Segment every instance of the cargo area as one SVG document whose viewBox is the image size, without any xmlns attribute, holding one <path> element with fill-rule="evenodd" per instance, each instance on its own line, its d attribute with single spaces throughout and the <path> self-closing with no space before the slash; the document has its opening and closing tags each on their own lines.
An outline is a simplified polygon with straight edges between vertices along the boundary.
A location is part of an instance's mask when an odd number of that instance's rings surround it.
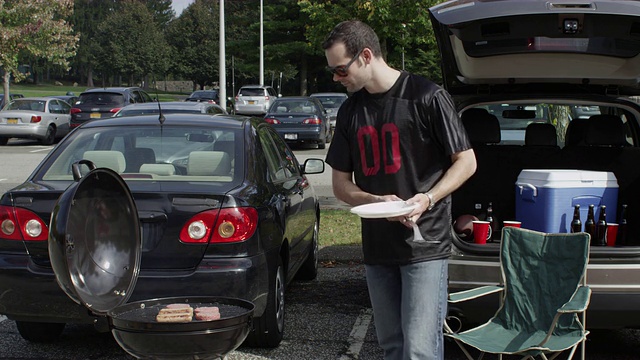
<svg viewBox="0 0 640 360">
<path fill-rule="evenodd" d="M 522 227 L 547 232 L 567 232 L 575 204 L 581 204 L 581 219 L 584 225 L 589 204 L 606 205 L 607 222 L 618 223 L 622 205 L 627 204 L 628 237 L 625 247 L 639 246 L 640 218 L 640 148 L 637 141 L 638 125 L 632 113 L 617 109 L 606 109 L 595 106 L 567 107 L 566 120 L 559 119 L 545 105 L 509 106 L 503 104 L 483 106 L 469 109 L 462 113 L 462 119 L 475 151 L 478 164 L 477 172 L 452 196 L 452 219 L 469 214 L 484 220 L 488 204 L 492 202 L 493 214 L 501 230 L 502 220 L 522 220 Z"/>
</svg>

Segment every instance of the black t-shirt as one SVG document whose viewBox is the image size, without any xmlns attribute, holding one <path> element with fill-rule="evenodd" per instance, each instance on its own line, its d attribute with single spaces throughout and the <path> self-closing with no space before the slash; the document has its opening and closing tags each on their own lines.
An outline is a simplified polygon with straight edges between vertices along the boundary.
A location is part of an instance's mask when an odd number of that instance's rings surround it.
<svg viewBox="0 0 640 360">
<path fill-rule="evenodd" d="M 388 93 L 370 94 L 364 89 L 355 93 L 344 102 L 338 111 L 335 132 L 326 160 L 333 169 L 345 172 L 353 172 L 355 183 L 364 191 L 378 195 L 394 194 L 405 200 L 421 192 L 428 192 L 451 165 L 451 155 L 472 148 L 449 93 L 436 84 L 420 76 L 403 72 Z M 383 219 L 362 219 L 362 229 L 364 260 L 366 264 L 404 264 L 448 257 L 451 246 L 451 200 L 449 196 L 439 201 L 432 210 L 424 213 L 418 220 L 418 224 L 425 239 L 440 241 L 439 243 L 413 243 L 413 231 L 398 222 Z"/>
</svg>

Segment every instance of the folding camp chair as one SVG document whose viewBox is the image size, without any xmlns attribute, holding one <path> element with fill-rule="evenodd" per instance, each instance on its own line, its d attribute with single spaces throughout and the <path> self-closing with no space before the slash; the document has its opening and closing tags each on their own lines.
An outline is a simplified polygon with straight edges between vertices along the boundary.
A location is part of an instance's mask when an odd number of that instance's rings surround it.
<svg viewBox="0 0 640 360">
<path fill-rule="evenodd" d="M 571 350 L 568 359 L 572 359 L 577 347 L 581 344 L 581 359 L 585 357 L 585 341 L 588 333 L 585 329 L 586 310 L 590 301 L 591 290 L 586 284 L 586 270 L 588 261 L 590 236 L 586 233 L 550 234 L 507 226 L 503 231 L 500 255 L 500 262 L 503 284 L 496 286 L 487 286 L 451 294 L 448 299 L 451 304 L 501 291 L 500 306 L 496 313 L 488 322 L 475 328 L 456 334 L 445 323 L 445 336 L 454 339 L 469 359 L 473 359 L 466 347 L 470 346 L 480 351 L 479 360 L 487 353 L 499 354 L 501 360 L 503 354 L 519 355 L 523 359 L 554 359 L 566 350 Z"/>
</svg>

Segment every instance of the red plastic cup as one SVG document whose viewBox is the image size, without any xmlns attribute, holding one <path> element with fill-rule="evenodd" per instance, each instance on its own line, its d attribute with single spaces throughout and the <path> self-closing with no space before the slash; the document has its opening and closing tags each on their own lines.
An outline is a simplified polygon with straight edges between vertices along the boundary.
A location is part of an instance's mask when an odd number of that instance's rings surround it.
<svg viewBox="0 0 640 360">
<path fill-rule="evenodd" d="M 490 232 L 490 223 L 487 221 L 472 221 L 473 225 L 474 242 L 477 244 L 486 244 L 487 241 L 490 235 L 489 230 Z"/>
<path fill-rule="evenodd" d="M 618 224 L 616 223 L 608 223 L 607 226 L 606 238 L 607 240 L 607 246 L 615 246 L 616 244 L 616 240 L 618 229 Z"/>
<path fill-rule="evenodd" d="M 515 227 L 520 228 L 521 226 L 521 222 L 519 221 L 504 221 L 503 224 L 504 227 Z"/>
</svg>

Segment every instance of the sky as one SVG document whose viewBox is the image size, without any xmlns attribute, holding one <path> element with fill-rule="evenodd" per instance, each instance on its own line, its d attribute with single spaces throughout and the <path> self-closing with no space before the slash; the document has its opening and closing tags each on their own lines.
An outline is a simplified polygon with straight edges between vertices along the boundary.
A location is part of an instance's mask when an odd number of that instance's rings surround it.
<svg viewBox="0 0 640 360">
<path fill-rule="evenodd" d="M 176 14 L 176 16 L 179 16 L 184 9 L 195 0 L 172 0 L 172 7 Z"/>
</svg>

